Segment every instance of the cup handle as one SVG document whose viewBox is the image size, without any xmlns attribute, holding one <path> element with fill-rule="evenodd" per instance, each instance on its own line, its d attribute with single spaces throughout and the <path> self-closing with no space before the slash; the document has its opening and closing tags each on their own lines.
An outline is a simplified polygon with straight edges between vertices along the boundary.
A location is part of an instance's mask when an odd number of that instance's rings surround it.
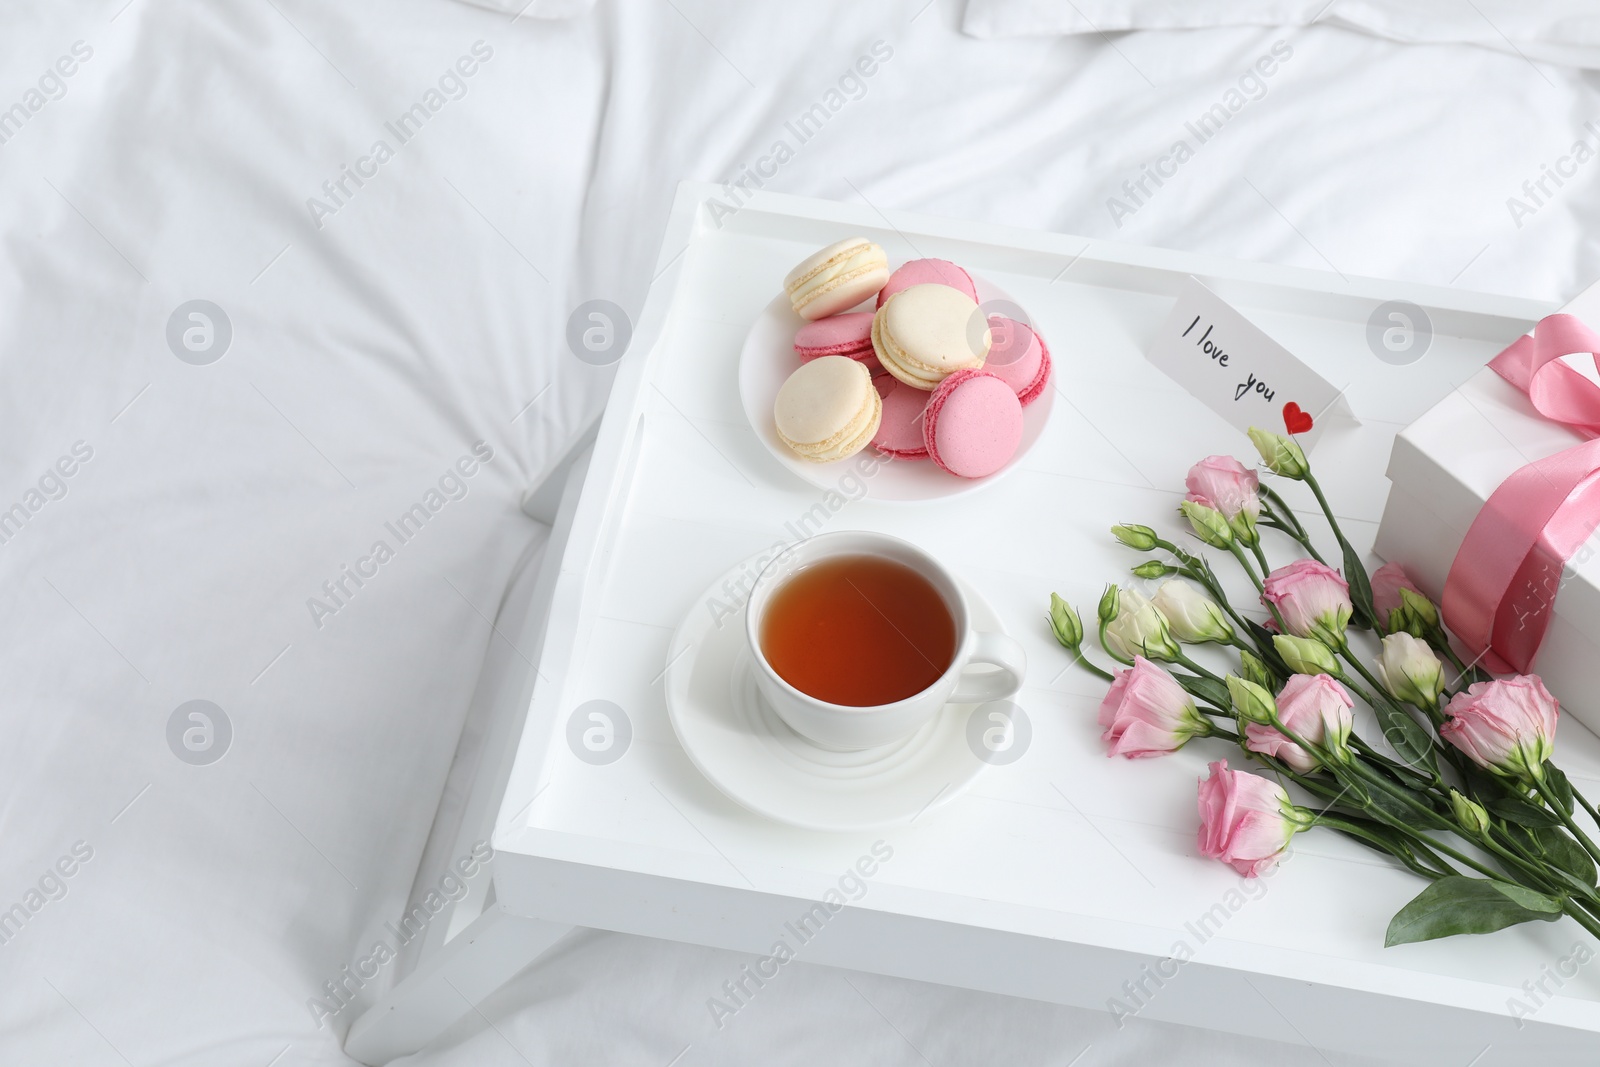
<svg viewBox="0 0 1600 1067">
<path fill-rule="evenodd" d="M 1026 673 L 1026 654 L 1020 643 L 1005 634 L 992 632 L 978 632 L 974 649 L 949 702 L 959 704 L 978 704 L 1010 697 L 1017 693 L 1023 685 Z M 988 665 L 999 669 L 975 674 L 967 672 L 974 665 Z"/>
</svg>

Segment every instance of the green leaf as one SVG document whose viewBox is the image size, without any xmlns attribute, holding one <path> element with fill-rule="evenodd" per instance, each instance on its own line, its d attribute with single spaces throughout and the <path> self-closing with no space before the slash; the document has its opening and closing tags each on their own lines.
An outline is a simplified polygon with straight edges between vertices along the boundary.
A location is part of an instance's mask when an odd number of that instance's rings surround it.
<svg viewBox="0 0 1600 1067">
<path fill-rule="evenodd" d="M 1555 827 L 1560 825 L 1560 819 L 1548 811 L 1525 800 L 1510 796 L 1504 796 L 1489 800 L 1485 806 L 1492 812 L 1509 822 L 1528 827 Z"/>
<path fill-rule="evenodd" d="M 1534 857 L 1542 859 L 1545 855 L 1544 847 L 1532 829 L 1515 824 L 1507 823 L 1502 823 L 1499 828 L 1511 841 Z"/>
<path fill-rule="evenodd" d="M 1226 684 L 1212 679 L 1173 670 L 1172 675 L 1191 696 L 1204 700 L 1225 711 L 1231 709 L 1231 697 L 1227 689 Z"/>
<path fill-rule="evenodd" d="M 1535 830 L 1534 834 L 1550 862 L 1591 886 L 1597 885 L 1597 872 L 1594 862 L 1580 844 L 1559 828 L 1541 828 Z"/>
<path fill-rule="evenodd" d="M 1574 808 L 1573 789 L 1566 775 L 1552 763 L 1546 761 L 1543 766 L 1545 774 L 1545 785 L 1567 815 L 1573 814 Z"/>
<path fill-rule="evenodd" d="M 1394 748 L 1400 759 L 1413 768 L 1437 769 L 1430 735 L 1404 707 L 1381 692 L 1373 692 L 1373 708 L 1384 737 Z"/>
<path fill-rule="evenodd" d="M 1361 559 L 1348 542 L 1341 537 L 1344 577 L 1349 587 L 1349 591 L 1354 610 L 1354 620 L 1357 626 L 1372 628 L 1376 616 L 1370 584 L 1366 569 Z"/>
<path fill-rule="evenodd" d="M 1274 633 L 1255 621 L 1247 619 L 1251 636 L 1257 647 L 1258 655 L 1273 673 L 1280 678 L 1286 679 L 1295 672 L 1290 671 L 1272 641 Z"/>
<path fill-rule="evenodd" d="M 1394 822 L 1408 826 L 1415 826 L 1419 814 L 1408 805 L 1382 788 L 1372 786 L 1365 789 L 1364 806 L 1371 812 L 1381 812 Z"/>
<path fill-rule="evenodd" d="M 1561 903 L 1552 897 L 1509 883 L 1496 880 L 1451 876 L 1432 883 L 1393 917 L 1386 932 L 1385 947 L 1463 934 L 1487 933 L 1532 920 L 1555 921 L 1562 913 Z"/>
</svg>

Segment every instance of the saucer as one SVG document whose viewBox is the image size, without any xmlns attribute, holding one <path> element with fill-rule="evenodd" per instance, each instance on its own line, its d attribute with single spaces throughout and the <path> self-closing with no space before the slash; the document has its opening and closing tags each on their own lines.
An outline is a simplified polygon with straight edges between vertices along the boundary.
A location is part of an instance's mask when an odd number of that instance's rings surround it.
<svg viewBox="0 0 1600 1067">
<path fill-rule="evenodd" d="M 731 799 L 759 815 L 806 829 L 839 832 L 865 831 L 904 825 L 961 794 L 987 766 L 968 745 L 968 722 L 977 704 L 948 704 L 912 735 L 889 744 L 858 751 L 832 751 L 798 735 L 779 718 L 756 689 L 756 665 L 745 638 L 744 605 L 729 612 L 725 592 L 737 578 L 751 574 L 756 556 L 730 569 L 698 597 L 675 633 L 669 649 L 665 685 L 668 715 L 687 756 L 708 780 Z M 976 630 L 1005 632 L 991 605 L 967 583 L 961 582 Z"/>
</svg>

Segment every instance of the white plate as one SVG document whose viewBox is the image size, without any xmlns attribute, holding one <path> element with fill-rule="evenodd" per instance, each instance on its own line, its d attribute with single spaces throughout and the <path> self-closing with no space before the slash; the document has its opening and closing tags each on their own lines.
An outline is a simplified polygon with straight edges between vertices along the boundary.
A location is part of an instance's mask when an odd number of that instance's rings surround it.
<svg viewBox="0 0 1600 1067">
<path fill-rule="evenodd" d="M 740 357 L 739 384 L 743 409 L 758 437 L 777 460 L 811 485 L 824 489 L 835 489 L 844 466 L 856 462 L 856 456 L 830 463 L 816 463 L 798 458 L 777 437 L 773 409 L 777 393 L 786 379 L 801 363 L 793 348 L 794 335 L 804 321 L 793 310 L 786 294 L 780 294 L 759 315 L 746 337 Z M 940 499 L 963 495 L 993 483 L 1013 469 L 1041 438 L 1053 405 L 1054 389 L 1048 387 L 1024 410 L 1023 434 L 1015 456 L 997 472 L 981 479 L 968 479 L 945 473 L 927 459 L 888 462 L 872 476 L 869 496 L 875 500 L 906 502 Z M 1021 307 L 1004 292 L 973 274 L 979 304 L 1005 303 Z M 1060 373 L 1061 352 L 1051 347 L 1056 373 Z M 853 310 L 870 310 L 875 296 Z M 1023 321 L 1033 322 L 1023 311 Z"/>
<path fill-rule="evenodd" d="M 705 604 L 720 596 L 726 581 L 751 573 L 754 557 L 727 571 L 701 595 L 677 629 L 669 649 L 665 685 L 669 718 L 690 760 L 718 790 L 755 813 L 802 828 L 836 832 L 853 832 L 905 825 L 958 796 L 987 766 L 969 742 L 969 723 L 975 711 L 988 705 L 948 704 L 927 725 L 902 741 L 861 751 L 841 752 L 820 748 L 788 728 L 755 690 L 754 665 L 745 637 L 743 608 L 716 621 Z M 977 630 L 1005 632 L 999 616 L 974 589 L 962 582 Z"/>
</svg>

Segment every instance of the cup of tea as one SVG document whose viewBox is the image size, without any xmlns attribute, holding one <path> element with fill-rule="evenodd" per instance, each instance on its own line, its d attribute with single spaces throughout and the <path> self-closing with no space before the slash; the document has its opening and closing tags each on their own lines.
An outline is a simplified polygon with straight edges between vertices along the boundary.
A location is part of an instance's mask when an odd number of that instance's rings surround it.
<svg viewBox="0 0 1600 1067">
<path fill-rule="evenodd" d="M 1008 635 L 974 630 L 968 600 L 952 574 L 927 552 L 900 538 L 864 531 L 842 531 L 817 535 L 790 547 L 767 565 L 755 580 L 746 607 L 746 633 L 759 692 L 786 724 L 810 741 L 831 749 L 861 750 L 907 737 L 931 719 L 948 703 L 980 703 L 1012 697 L 1022 686 L 1026 671 L 1025 651 Z"/>
</svg>

